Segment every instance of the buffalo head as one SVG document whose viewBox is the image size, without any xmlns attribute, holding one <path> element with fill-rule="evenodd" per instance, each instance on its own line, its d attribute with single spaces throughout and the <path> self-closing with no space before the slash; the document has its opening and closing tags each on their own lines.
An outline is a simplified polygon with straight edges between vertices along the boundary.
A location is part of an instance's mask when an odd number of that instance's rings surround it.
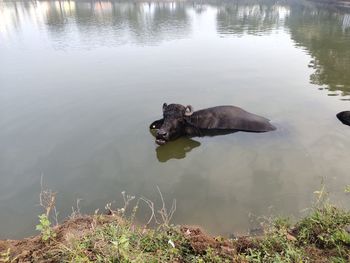
<svg viewBox="0 0 350 263">
<path fill-rule="evenodd" d="M 189 106 L 185 106 L 178 104 L 169 104 L 163 103 L 163 121 L 161 125 L 157 124 L 160 126 L 156 134 L 156 144 L 162 145 L 169 141 L 174 139 L 182 135 L 183 135 L 186 122 L 184 118 L 193 115 L 193 110 L 192 106 L 188 105 Z"/>
</svg>

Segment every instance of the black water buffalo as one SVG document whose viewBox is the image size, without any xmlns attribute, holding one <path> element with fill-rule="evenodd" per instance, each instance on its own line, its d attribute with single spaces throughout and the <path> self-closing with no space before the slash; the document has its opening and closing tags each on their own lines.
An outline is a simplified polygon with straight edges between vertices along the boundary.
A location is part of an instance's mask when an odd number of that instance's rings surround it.
<svg viewBox="0 0 350 263">
<path fill-rule="evenodd" d="M 336 115 L 337 117 L 343 124 L 348 125 L 350 126 L 350 111 L 345 111 L 341 112 Z"/>
<path fill-rule="evenodd" d="M 265 132 L 277 129 L 266 118 L 250 113 L 238 107 L 232 106 L 219 106 L 200 110 L 194 112 L 192 106 L 185 106 L 178 104 L 169 104 L 163 103 L 163 119 L 154 121 L 150 126 L 151 129 L 156 129 L 156 143 L 160 145 L 164 144 L 170 140 L 172 140 L 181 136 L 196 136 L 215 135 L 232 133 L 237 131 L 256 132 Z"/>
</svg>

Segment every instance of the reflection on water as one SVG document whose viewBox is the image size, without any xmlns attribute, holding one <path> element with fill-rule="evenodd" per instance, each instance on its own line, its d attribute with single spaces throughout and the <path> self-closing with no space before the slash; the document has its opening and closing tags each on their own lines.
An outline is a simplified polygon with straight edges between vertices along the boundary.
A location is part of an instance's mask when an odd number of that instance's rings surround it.
<svg viewBox="0 0 350 263">
<path fill-rule="evenodd" d="M 168 160 L 175 159 L 181 159 L 185 158 L 187 154 L 195 148 L 200 146 L 200 142 L 194 140 L 189 138 L 183 137 L 181 138 L 180 138 L 175 141 L 168 142 L 167 144 L 160 146 L 157 147 L 156 150 L 157 159 L 161 162 L 167 162 Z"/>
<path fill-rule="evenodd" d="M 309 207 L 313 192 L 324 176 L 336 201 L 344 202 L 343 186 L 348 184 L 350 144 L 350 130 L 336 119 L 335 114 L 349 108 L 350 86 L 350 13 L 339 9 L 331 10 L 311 5 L 281 3 L 270 0 L 255 2 L 181 2 L 55 1 L 0 1 L 0 238 L 11 238 L 32 234 L 41 208 L 37 206 L 41 174 L 46 185 L 58 192 L 57 201 L 61 219 L 70 214 L 72 205 L 79 197 L 82 211 L 91 212 L 118 198 L 121 191 L 157 200 L 158 196 L 154 186 L 158 185 L 167 199 L 177 198 L 178 205 L 174 223 L 197 224 L 216 234 L 243 232 L 253 226 L 248 219 L 250 214 L 259 216 L 268 214 L 271 210 L 279 214 L 299 216 L 302 209 Z M 196 105 L 197 109 L 220 105 L 235 105 L 269 118 L 278 128 L 274 133 L 256 134 L 239 132 L 215 137 L 182 138 L 158 148 L 149 132 L 149 125 L 160 112 L 160 105 L 165 101 Z M 331 97 L 316 89 L 326 89 Z"/>
<path fill-rule="evenodd" d="M 310 75 L 310 82 L 326 88 L 330 91 L 329 96 L 340 95 L 346 96 L 350 94 L 350 27 L 350 15 L 341 11 L 328 10 L 321 7 L 297 5 L 285 6 L 277 5 L 273 3 L 267 4 L 228 4 L 223 6 L 218 9 L 217 18 L 217 31 L 224 36 L 228 34 L 238 35 L 238 36 L 247 34 L 258 35 L 270 34 L 279 28 L 284 27 L 290 30 L 291 37 L 298 45 L 306 48 L 313 58 L 309 63 L 309 67 L 314 69 L 314 73 Z M 347 100 L 350 98 L 341 98 Z"/>
<path fill-rule="evenodd" d="M 252 4 L 248 5 L 235 3 L 235 4 L 225 5 L 219 9 L 217 14 L 218 32 L 223 35 L 230 34 L 240 35 L 249 34 L 258 35 L 270 33 L 274 30 L 282 26 L 283 26 L 285 18 L 289 15 L 289 11 L 288 7 L 272 4 L 267 5 L 261 4 Z"/>
<path fill-rule="evenodd" d="M 192 150 L 193 149 L 200 146 L 200 142 L 199 142 L 187 137 L 182 137 L 174 141 L 170 141 L 164 145 L 158 146 L 156 149 L 156 155 L 159 162 L 166 162 L 172 159 L 182 159 L 186 157 L 187 153 L 191 152 Z M 163 119 L 159 119 L 161 120 L 154 121 L 150 126 L 150 132 L 155 139 L 157 129 L 159 129 L 161 124 L 163 123 Z"/>
<path fill-rule="evenodd" d="M 308 66 L 314 70 L 310 77 L 310 82 L 326 88 L 330 91 L 329 95 L 350 95 L 350 40 L 350 23 L 349 14 L 346 14 L 325 9 L 307 6 L 293 6 L 286 25 L 290 28 L 292 39 L 300 46 L 306 48 L 312 57 Z"/>
<path fill-rule="evenodd" d="M 182 38 L 189 34 L 189 18 L 183 2 L 171 2 L 139 3 L 135 4 L 127 3 L 101 1 L 95 2 L 75 1 L 63 1 L 37 2 L 36 1 L 23 3 L 9 2 L 1 4 L 7 8 L 1 10 L 1 17 L 5 17 L 0 22 L 0 28 L 3 27 L 2 31 L 10 33 L 12 27 L 25 27 L 26 19 L 39 20 L 45 23 L 52 37 L 57 43 L 53 43 L 58 48 L 63 49 L 69 46 L 85 45 L 88 48 L 101 45 L 107 45 L 124 44 L 130 42 L 138 44 L 154 44 L 163 40 L 168 40 Z M 70 38 L 73 43 L 68 43 L 59 40 L 62 38 Z"/>
</svg>

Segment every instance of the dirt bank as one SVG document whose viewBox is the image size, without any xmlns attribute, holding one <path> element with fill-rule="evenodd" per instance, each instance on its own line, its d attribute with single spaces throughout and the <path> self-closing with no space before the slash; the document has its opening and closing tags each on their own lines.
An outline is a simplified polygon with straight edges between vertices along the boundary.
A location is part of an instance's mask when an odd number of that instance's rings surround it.
<svg viewBox="0 0 350 263">
<path fill-rule="evenodd" d="M 153 229 L 137 226 L 126 220 L 114 215 L 105 215 L 83 216 L 65 221 L 60 225 L 51 229 L 50 237 L 45 241 L 41 235 L 21 240 L 6 240 L 0 241 L 0 262 L 350 262 L 350 213 L 331 207 L 316 210 L 309 216 L 292 226 L 287 221 L 278 219 L 266 230 L 264 235 L 256 237 L 245 236 L 232 239 L 207 235 L 204 231 L 197 227 L 181 226 L 161 226 L 157 229 Z"/>
</svg>

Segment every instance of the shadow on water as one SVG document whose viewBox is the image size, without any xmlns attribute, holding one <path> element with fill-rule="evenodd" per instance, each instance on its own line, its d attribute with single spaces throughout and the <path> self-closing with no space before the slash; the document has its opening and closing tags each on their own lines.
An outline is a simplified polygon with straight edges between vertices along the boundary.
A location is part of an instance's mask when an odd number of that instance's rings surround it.
<svg viewBox="0 0 350 263">
<path fill-rule="evenodd" d="M 193 149 L 199 147 L 201 144 L 197 141 L 187 137 L 182 137 L 178 139 L 173 141 L 168 142 L 164 145 L 158 146 L 156 149 L 156 155 L 159 162 L 166 162 L 172 159 L 184 159 L 189 152 Z M 156 129 L 150 129 L 150 133 L 155 137 L 156 133 Z M 151 126 L 155 123 L 160 121 L 159 120 L 152 123 Z"/>
<path fill-rule="evenodd" d="M 182 159 L 186 157 L 187 153 L 191 152 L 193 149 L 198 147 L 201 145 L 200 142 L 194 140 L 186 137 L 182 137 L 174 141 L 169 142 L 165 145 L 159 146 L 156 149 L 156 155 L 159 162 L 166 162 L 172 159 Z"/>
<path fill-rule="evenodd" d="M 199 147 L 201 143 L 188 137 L 181 137 L 175 140 L 167 142 L 165 145 L 158 146 L 156 149 L 157 159 L 161 162 L 165 162 L 171 159 L 181 159 L 185 158 L 187 153 L 189 153 L 193 149 Z M 213 130 L 207 131 L 202 135 L 204 136 L 211 137 L 223 135 L 227 135 L 239 132 L 235 130 Z M 151 135 L 155 136 L 155 131 L 151 131 Z M 251 133 L 256 133 L 254 132 L 248 132 Z"/>
<path fill-rule="evenodd" d="M 199 147 L 201 143 L 188 137 L 181 137 L 175 140 L 170 141 L 163 145 L 161 145 L 156 148 L 156 152 L 157 158 L 159 162 L 166 162 L 172 159 L 181 159 L 185 158 L 187 153 L 189 153 L 193 149 Z M 239 131 L 233 130 L 221 130 L 211 129 L 213 130 L 203 131 L 202 136 L 207 136 L 212 137 L 216 136 L 232 134 Z M 159 128 L 162 122 L 162 118 L 161 120 L 157 120 L 153 122 L 150 126 L 150 132 L 153 137 L 156 137 L 156 127 Z"/>
</svg>

